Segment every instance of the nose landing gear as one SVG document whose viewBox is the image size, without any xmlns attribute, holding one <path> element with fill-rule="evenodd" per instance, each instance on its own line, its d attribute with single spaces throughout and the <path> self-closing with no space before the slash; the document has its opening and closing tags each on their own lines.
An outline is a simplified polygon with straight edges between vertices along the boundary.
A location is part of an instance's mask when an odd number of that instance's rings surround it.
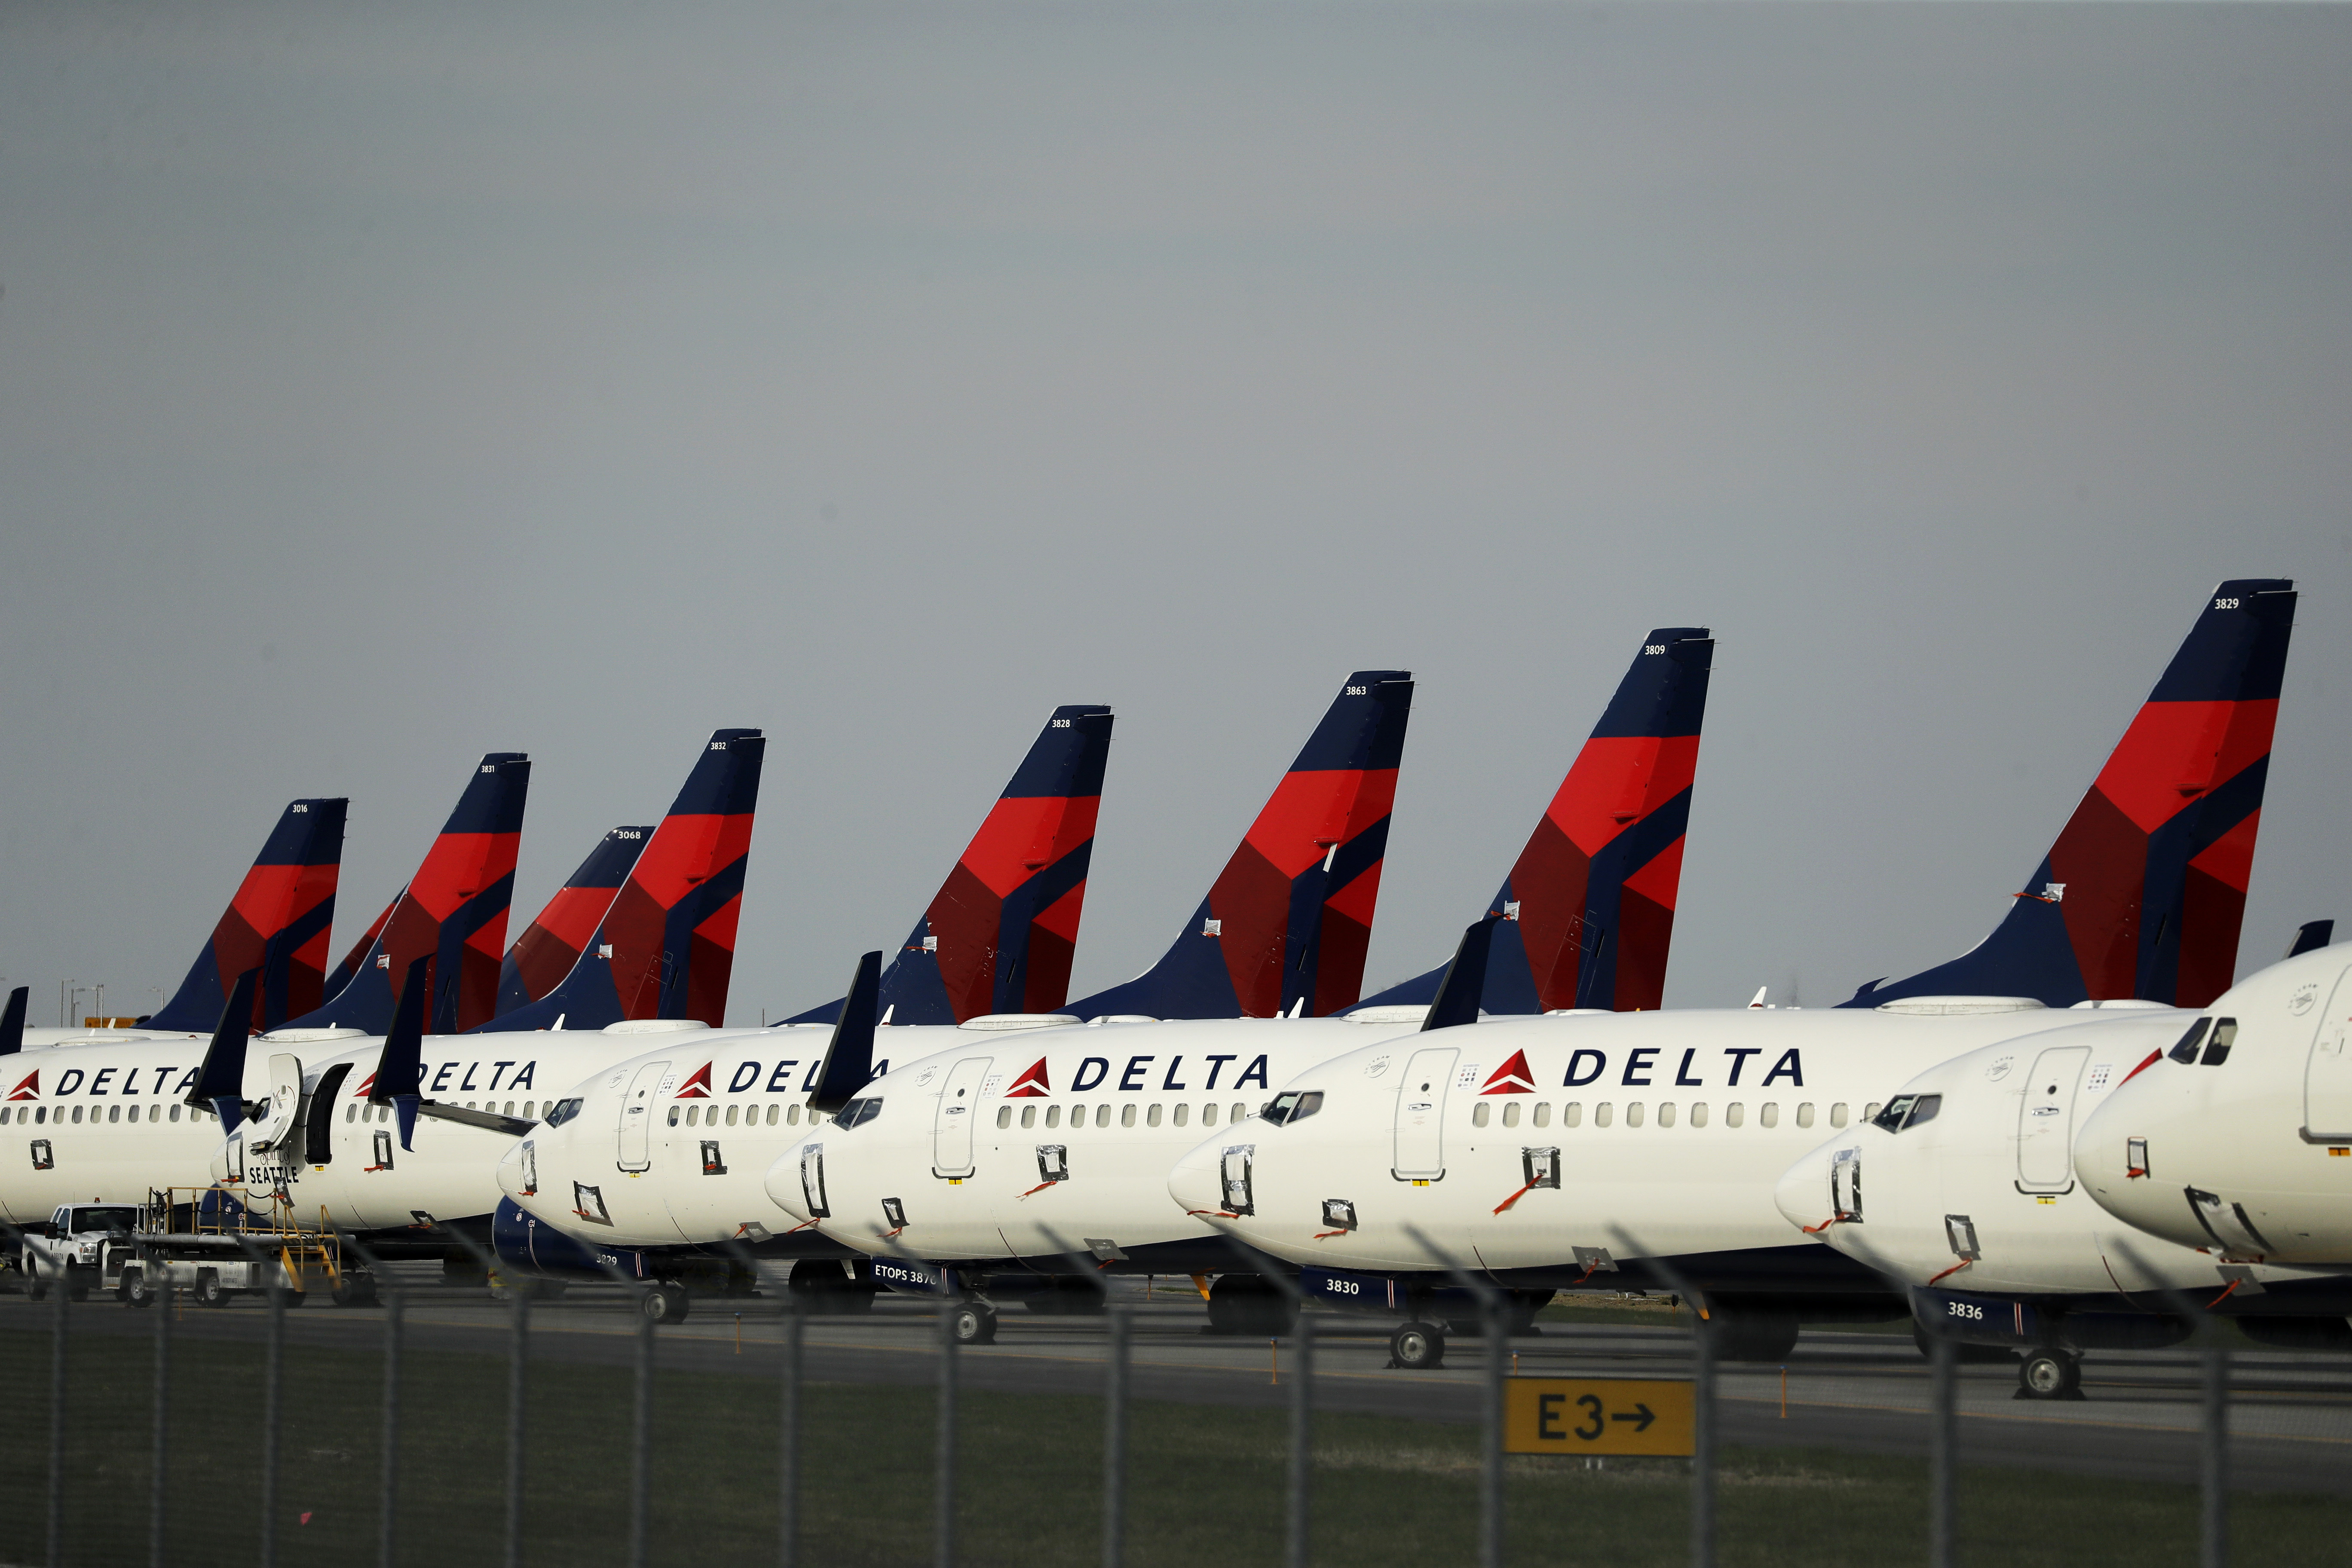
<svg viewBox="0 0 2352 1568">
<path fill-rule="evenodd" d="M 2017 1399 L 2074 1401 L 2082 1401 L 2080 1358 L 2063 1350 L 2042 1348 L 2029 1352 L 2020 1363 Z"/>
</svg>

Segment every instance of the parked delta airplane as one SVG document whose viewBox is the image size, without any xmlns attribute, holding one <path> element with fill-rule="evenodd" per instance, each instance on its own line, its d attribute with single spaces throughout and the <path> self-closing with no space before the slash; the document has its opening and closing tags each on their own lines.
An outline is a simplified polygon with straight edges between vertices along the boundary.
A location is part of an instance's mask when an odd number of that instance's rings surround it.
<svg viewBox="0 0 2352 1568">
<path fill-rule="evenodd" d="M 898 1186 L 890 1160 L 937 1162 L 936 1138 L 999 1139 L 1013 1126 L 1045 1130 L 1058 1163 L 1045 1174 L 1027 1161 L 980 1162 L 955 1187 L 953 1214 L 932 1209 L 920 1232 L 927 1257 L 1012 1270 L 996 1290 L 1072 1283 L 1023 1271 L 1024 1256 L 1057 1268 L 1055 1234 L 1092 1236 L 1120 1253 L 1114 1267 L 1184 1272 L 1226 1268 L 1230 1256 L 1204 1227 L 1166 1208 L 1164 1166 L 1204 1127 L 1248 1116 L 1279 1078 L 1361 1042 L 1410 1031 L 1429 1012 L 1424 1003 L 1356 1008 L 1345 1017 L 1165 1021 L 1110 1018 L 1026 1035 L 1006 1027 L 1042 1019 L 982 1019 L 918 1054 L 899 1029 L 883 1036 L 906 1067 L 861 1089 L 839 1125 L 876 1159 L 845 1168 L 833 1215 L 812 1215 L 798 1170 L 787 1158 L 795 1215 L 866 1252 L 885 1251 L 871 1230 Z M 1579 940 L 1614 962 L 1580 966 L 1582 973 L 1662 974 L 1710 642 L 1679 631 L 1649 635 L 1507 882 L 1506 908 L 1540 910 L 1540 937 L 1508 947 L 1517 973 L 1483 990 L 1489 1002 L 1510 996 L 1575 994 Z M 650 1052 L 587 1087 L 578 1120 L 539 1131 L 500 1172 L 509 1194 L 541 1226 L 565 1230 L 657 1275 L 663 1259 L 643 1248 L 707 1244 L 777 1228 L 771 1163 L 812 1124 L 786 1106 L 782 1134 L 711 1131 L 722 1106 L 695 1104 L 705 1091 L 759 1108 L 773 1046 L 741 1037 L 701 1050 Z M 656 1110 L 643 1168 L 621 1171 L 611 1148 L 614 1119 L 634 1116 L 640 1093 Z M 1622 945 L 1610 940 L 1631 879 L 1665 919 L 1627 920 Z M 992 1100 L 1000 1131 L 962 1121 L 955 1088 Z M 1239 1275 L 1220 1282 L 1211 1306 L 1219 1322 L 1257 1281 Z M 821 1208 L 829 1174 L 820 1148 L 807 1172 Z M 861 1131 L 892 1102 L 901 1107 L 873 1137 Z M 1058 1202 L 1028 1204 L 1024 1192 L 1052 1184 Z M 1649 994 L 1631 984 L 1614 993 L 1621 1006 Z M 871 1203 L 862 1196 L 868 1175 L 886 1184 Z M 1108 1231 L 1093 1219 L 1106 1213 L 1129 1216 Z M 1636 854 L 1612 848 L 1612 838 L 1642 844 Z"/>
<path fill-rule="evenodd" d="M 23 1044 L 35 1048 L 64 1044 L 115 1044 L 176 1036 L 200 1041 L 215 1028 L 235 975 L 257 968 L 262 976 L 254 1002 L 253 1026 L 268 1029 L 317 1005 L 322 997 L 324 964 L 335 900 L 348 801 L 332 798 L 295 800 L 286 807 L 178 989 L 161 1008 L 129 1030 L 94 1030 L 85 1027 L 26 1030 Z"/>
<path fill-rule="evenodd" d="M 2114 1217 L 2154 1237 L 2202 1251 L 2221 1273 L 2259 1264 L 2352 1270 L 2352 943 L 2307 952 L 2250 977 L 2212 1001 L 2168 1049 L 2143 1061 L 2084 1121 L 2074 1141 L 2074 1162 L 2091 1198 Z"/>
<path fill-rule="evenodd" d="M 2137 1067 L 2177 1044 L 2194 1014 L 2153 1008 L 2100 1023 L 1984 1047 L 1925 1070 L 1900 1086 L 1879 1110 L 1807 1153 L 1780 1178 L 1775 1201 L 1790 1223 L 1906 1286 L 1923 1331 L 2021 1352 L 2021 1385 L 2028 1397 L 2065 1397 L 2078 1385 L 2080 1352 L 2177 1342 L 2191 1331 L 2163 1292 L 2181 1292 L 2231 1316 L 2256 1340 L 2305 1348 L 2352 1348 L 2352 1279 L 2221 1255 L 2142 1235 L 2102 1210 L 2084 1189 L 2074 1159 L 2074 1135 Z M 2228 1008 L 2279 972 L 2267 970 L 2225 993 L 2215 1010 Z M 2341 952 L 2316 965 L 2331 976 L 2347 962 Z M 2315 965 L 2293 959 L 2278 968 L 2307 975 Z"/>
</svg>

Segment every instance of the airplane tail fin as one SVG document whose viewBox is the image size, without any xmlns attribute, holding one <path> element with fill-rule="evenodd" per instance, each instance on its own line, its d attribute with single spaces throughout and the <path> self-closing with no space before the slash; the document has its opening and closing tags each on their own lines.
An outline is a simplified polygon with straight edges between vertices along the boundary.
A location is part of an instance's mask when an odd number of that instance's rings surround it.
<svg viewBox="0 0 2352 1568">
<path fill-rule="evenodd" d="M 1489 907 L 1503 921 L 1494 933 L 1481 1005 L 1490 1014 L 1528 1014 L 1571 1008 L 1630 1011 L 1660 1007 L 1678 893 L 1679 876 L 1715 645 L 1705 626 L 1652 629 Z M 1444 964 L 1367 998 L 1364 1005 L 1430 1003 L 1447 967 Z"/>
<path fill-rule="evenodd" d="M 1992 933 L 1969 953 L 1905 979 L 1864 984 L 1844 1005 L 1864 1006 L 1921 994 L 1996 994 L 2036 997 L 2050 1006 L 2131 997 L 2186 1007 L 2202 1006 L 2231 984 L 2279 697 L 2297 596 L 2289 580 L 2231 580 L 2216 587 L 2178 652 L 2060 835 Z"/>
<path fill-rule="evenodd" d="M 145 1022 L 147 1027 L 200 1033 L 215 1027 L 236 975 L 251 968 L 259 971 L 252 1025 L 265 1030 L 316 1007 L 326 994 L 324 973 L 339 875 L 348 801 L 339 798 L 295 800 L 284 811 L 176 993 Z"/>
<path fill-rule="evenodd" d="M 562 1019 L 569 1028 L 595 1029 L 627 1019 L 694 1018 L 719 1027 L 724 1016 L 765 743 L 758 729 L 722 729 L 713 732 L 669 812 L 646 841 L 588 944 L 562 983 L 543 997 L 490 1021 L 492 1032 L 546 1028 Z"/>
<path fill-rule="evenodd" d="M 488 1019 L 492 1013 L 531 764 L 524 753 L 485 754 L 431 849 L 387 914 L 351 980 L 327 1002 L 281 1026 L 341 1026 L 381 1035 L 392 1023 L 396 1002 L 392 980 L 420 958 L 430 958 L 426 1029 L 436 1033 L 454 1033 Z"/>
<path fill-rule="evenodd" d="M 1376 904 L 1391 813 L 1414 685 L 1408 671 L 1370 670 L 1352 673 L 1177 941 L 1151 971 L 1062 1009 L 1088 1016 L 1125 1013 L 1182 1018 L 1334 1014 L 1356 1004 Z"/>
<path fill-rule="evenodd" d="M 1055 1013 L 1066 1000 L 1113 724 L 1109 707 L 1082 704 L 1057 708 L 881 979 L 880 1004 L 894 1024 L 954 1025 L 986 1013 Z M 832 1022 L 840 1016 L 838 999 L 787 1021 L 796 1023 Z"/>
<path fill-rule="evenodd" d="M 4 1009 L 0 1009 L 0 1055 L 21 1053 L 28 1005 L 29 987 L 18 986 L 10 991 Z"/>
<path fill-rule="evenodd" d="M 499 972 L 497 1016 L 544 997 L 564 980 L 590 942 L 654 829 L 649 826 L 619 826 L 607 833 L 508 952 Z"/>
<path fill-rule="evenodd" d="M 323 997 L 337 997 L 358 973 L 399 901 L 399 894 L 395 895 L 366 927 L 343 957 L 326 976 L 323 986 Z"/>
</svg>

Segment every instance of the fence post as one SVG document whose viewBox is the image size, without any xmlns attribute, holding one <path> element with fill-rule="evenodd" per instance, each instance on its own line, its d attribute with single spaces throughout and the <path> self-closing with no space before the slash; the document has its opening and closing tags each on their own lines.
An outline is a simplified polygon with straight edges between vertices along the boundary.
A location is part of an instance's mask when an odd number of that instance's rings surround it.
<svg viewBox="0 0 2352 1568">
<path fill-rule="evenodd" d="M 2229 1529 L 2227 1436 L 2228 1433 L 2230 1353 L 2220 1320 L 2209 1316 L 2199 1325 L 2206 1342 L 2201 1352 L 2203 1381 L 2203 1414 L 2200 1448 L 2203 1513 L 2200 1538 L 2200 1568 L 2227 1568 Z"/>
<path fill-rule="evenodd" d="M 637 1319 L 636 1331 L 631 1484 L 629 1557 L 630 1568 L 645 1568 L 648 1561 L 652 1412 L 654 1394 L 655 1322 L 641 1296 L 635 1303 Z"/>
<path fill-rule="evenodd" d="M 1477 1303 L 1488 1356 L 1482 1385 L 1485 1432 L 1482 1436 L 1480 1559 L 1483 1568 L 1501 1568 L 1504 1553 L 1505 1509 L 1502 1427 L 1504 1413 L 1507 1349 L 1504 1294 L 1493 1285 L 1462 1265 L 1417 1226 L 1406 1226 L 1408 1233 Z"/>
<path fill-rule="evenodd" d="M 383 1386 L 378 1548 L 379 1568 L 395 1568 L 397 1501 L 401 1415 L 400 1397 L 405 1291 L 393 1286 L 381 1259 L 345 1232 L 337 1231 L 339 1245 L 357 1254 L 367 1265 L 384 1310 Z"/>
<path fill-rule="evenodd" d="M 940 1273 L 940 1305 L 938 1321 L 940 1352 L 935 1459 L 934 1568 L 953 1568 L 955 1554 L 957 1442 L 957 1343 L 954 1322 L 958 1303 L 946 1295 L 944 1269 Z"/>
<path fill-rule="evenodd" d="M 1929 1555 L 1930 1568 L 1957 1568 L 1957 1344 L 1941 1334 L 1930 1337 L 1932 1391 L 1930 1528 Z"/>
<path fill-rule="evenodd" d="M 153 1405 L 151 1446 L 150 1529 L 150 1568 L 166 1568 L 165 1535 L 168 1462 L 168 1423 L 173 1291 L 167 1281 L 160 1291 L 150 1291 L 156 1320 L 153 1355 Z M 142 1263 L 142 1274 L 162 1272 L 156 1263 Z"/>
<path fill-rule="evenodd" d="M 64 1558 L 65 1491 L 68 1324 L 73 1268 L 68 1260 L 60 1267 L 52 1288 L 56 1298 L 53 1331 L 49 1472 L 47 1481 L 47 1563 L 49 1568 L 62 1568 Z"/>
<path fill-rule="evenodd" d="M 520 1289 L 509 1287 L 512 1317 L 510 1325 L 506 1475 L 504 1568 L 520 1568 L 524 1496 L 527 1377 L 530 1307 L 529 1284 Z M 495 1285 L 498 1275 L 497 1257 L 462 1232 L 436 1222 L 432 1228 L 461 1247 L 480 1268 L 486 1280 Z"/>
<path fill-rule="evenodd" d="M 1692 1464 L 1691 1540 L 1690 1553 L 1693 1568 L 1715 1568 L 1715 1537 L 1716 1364 L 1706 1299 L 1686 1279 L 1645 1248 L 1622 1228 L 1612 1226 L 1611 1236 L 1628 1258 L 1641 1258 L 1693 1311 L 1694 1447 Z"/>
<path fill-rule="evenodd" d="M 263 1465 L 259 1554 L 260 1568 L 276 1568 L 282 1426 L 284 1337 L 286 1300 L 290 1286 L 281 1281 L 285 1274 L 279 1262 L 266 1249 L 240 1234 L 233 1237 L 250 1263 L 268 1303 L 263 1423 Z"/>
<path fill-rule="evenodd" d="M 1105 1396 L 1104 1500 L 1102 1568 L 1123 1568 L 1126 1476 L 1132 1320 L 1130 1309 L 1122 1305 L 1107 1305 L 1107 1358 Z"/>
<path fill-rule="evenodd" d="M 785 1299 L 783 1359 L 782 1373 L 781 1415 L 779 1557 L 780 1568 L 796 1568 L 798 1558 L 803 1374 L 805 1316 L 787 1288 Z"/>
<path fill-rule="evenodd" d="M 1286 1491 L 1285 1568 L 1304 1568 L 1308 1560 L 1311 1526 L 1312 1434 L 1311 1426 L 1314 1376 L 1311 1325 L 1307 1320 L 1305 1294 L 1282 1264 L 1228 1234 L 1223 1239 L 1244 1269 L 1276 1287 L 1293 1308 L 1296 1363 L 1290 1405 L 1291 1437 Z"/>
</svg>

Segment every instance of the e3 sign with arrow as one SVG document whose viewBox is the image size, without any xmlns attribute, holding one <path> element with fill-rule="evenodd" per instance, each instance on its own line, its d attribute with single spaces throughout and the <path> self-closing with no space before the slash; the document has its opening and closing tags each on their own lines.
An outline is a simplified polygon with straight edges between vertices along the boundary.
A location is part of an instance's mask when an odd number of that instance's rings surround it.
<svg viewBox="0 0 2352 1568">
<path fill-rule="evenodd" d="M 1695 1409 L 1693 1384 L 1682 1381 L 1513 1377 L 1506 1383 L 1504 1447 L 1509 1453 L 1687 1457 L 1694 1453 Z"/>
</svg>

